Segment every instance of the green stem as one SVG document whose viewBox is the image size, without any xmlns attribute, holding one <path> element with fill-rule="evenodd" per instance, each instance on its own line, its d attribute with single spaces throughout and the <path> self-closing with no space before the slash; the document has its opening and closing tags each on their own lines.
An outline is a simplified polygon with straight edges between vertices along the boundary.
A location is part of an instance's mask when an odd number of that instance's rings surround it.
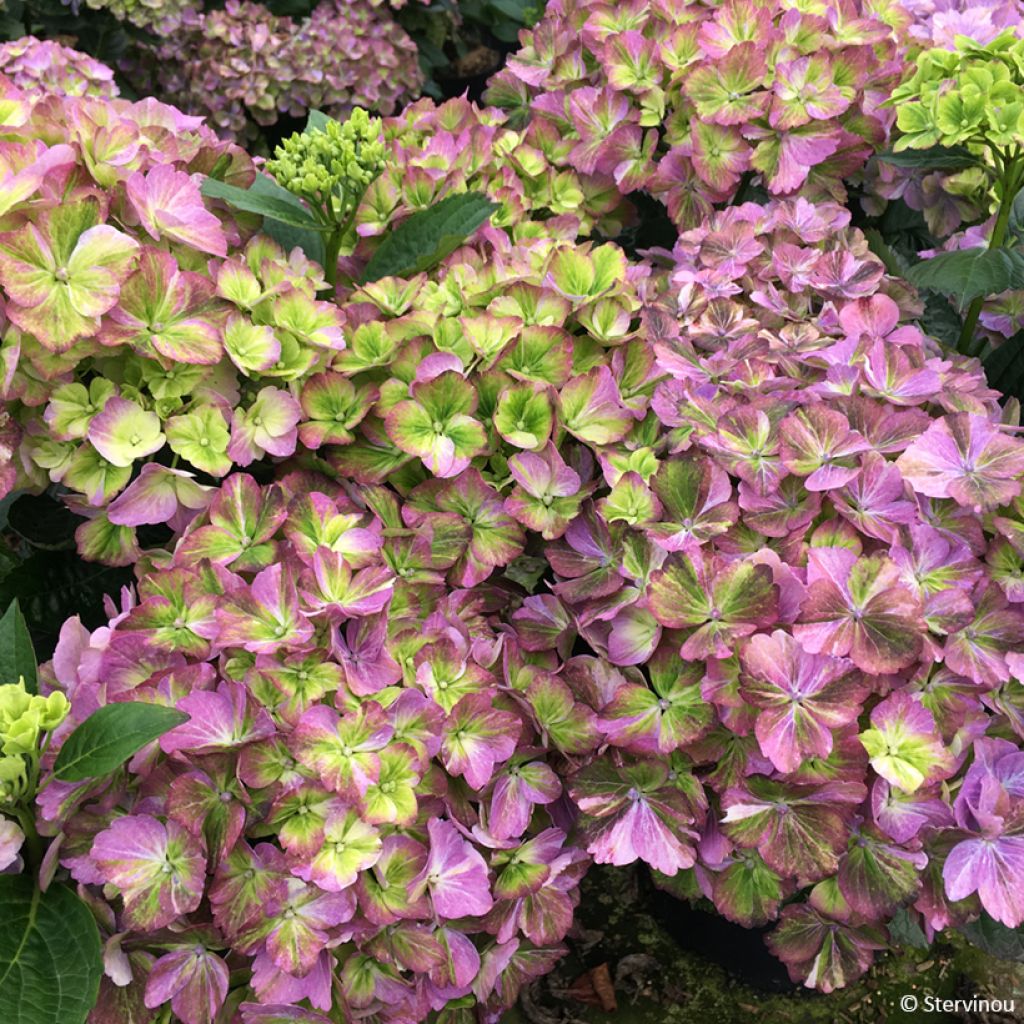
<svg viewBox="0 0 1024 1024">
<path fill-rule="evenodd" d="M 344 236 L 344 227 L 339 227 L 327 237 L 325 257 L 325 279 L 333 292 L 337 283 L 338 271 L 338 261 Z"/>
<path fill-rule="evenodd" d="M 1003 187 L 997 218 L 987 247 L 989 250 L 1001 248 L 1005 242 L 1013 201 L 1020 186 L 1018 165 L 1014 162 L 1009 162 L 1006 166 L 1002 179 Z M 956 351 L 961 354 L 977 355 L 974 338 L 981 311 L 987 296 L 978 296 L 970 303 L 957 344 Z"/>
<path fill-rule="evenodd" d="M 41 863 L 45 850 L 44 842 L 37 832 L 31 811 L 23 807 L 16 806 L 8 812 L 13 814 L 25 836 L 24 851 L 26 865 L 31 873 L 35 873 Z"/>
</svg>

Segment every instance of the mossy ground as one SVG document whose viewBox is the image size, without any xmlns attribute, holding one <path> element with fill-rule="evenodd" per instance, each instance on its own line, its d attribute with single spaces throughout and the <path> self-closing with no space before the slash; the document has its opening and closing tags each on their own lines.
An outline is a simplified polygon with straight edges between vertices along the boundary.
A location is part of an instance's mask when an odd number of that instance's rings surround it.
<svg viewBox="0 0 1024 1024">
<path fill-rule="evenodd" d="M 708 936 L 707 949 L 714 947 L 715 960 L 701 954 L 702 934 L 688 937 L 684 947 L 662 923 L 675 905 L 653 893 L 640 874 L 620 869 L 593 869 L 584 885 L 577 926 L 569 941 L 570 953 L 552 974 L 529 988 L 503 1024 L 814 1024 L 1005 1024 L 1024 1020 L 1024 966 L 991 959 L 959 939 L 938 941 L 928 950 L 905 950 L 880 956 L 870 973 L 856 984 L 826 996 L 787 984 L 771 967 L 767 976 L 758 949 L 752 957 L 743 933 L 738 932 L 734 966 L 719 938 Z M 902 1012 L 900 998 L 914 994 L 923 1005 L 926 994 L 945 999 L 1016 999 L 1017 1014 L 926 1011 Z M 587 1003 L 595 998 L 586 972 L 606 964 L 618 1007 L 613 1013 Z"/>
</svg>

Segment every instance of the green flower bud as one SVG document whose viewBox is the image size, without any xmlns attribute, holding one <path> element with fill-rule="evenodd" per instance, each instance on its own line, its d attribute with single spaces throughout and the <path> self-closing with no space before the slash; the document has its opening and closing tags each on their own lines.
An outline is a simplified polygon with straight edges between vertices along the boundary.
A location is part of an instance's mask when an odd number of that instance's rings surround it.
<svg viewBox="0 0 1024 1024">
<path fill-rule="evenodd" d="M 283 187 L 323 209 L 331 220 L 344 221 L 355 208 L 366 189 L 381 172 L 384 165 L 385 148 L 380 141 L 382 122 L 358 107 L 344 123 L 331 120 L 321 127 L 294 134 L 279 145 L 272 160 L 268 161 L 267 169 Z"/>
<path fill-rule="evenodd" d="M 47 696 L 28 694 L 21 679 L 18 684 L 0 685 L 0 749 L 6 755 L 35 754 L 41 732 L 54 730 L 64 719 L 69 712 L 69 703 L 63 693 L 55 692 Z"/>
<path fill-rule="evenodd" d="M 31 695 L 25 690 L 23 680 L 15 684 L 0 685 L 0 733 L 1 735 L 6 725 L 15 721 L 31 706 Z"/>
<path fill-rule="evenodd" d="M 36 696 L 32 698 L 33 708 L 38 709 L 40 726 L 44 731 L 52 731 L 63 722 L 70 710 L 70 705 L 64 694 L 59 691 L 55 691 L 46 696 Z"/>
<path fill-rule="evenodd" d="M 26 766 L 22 756 L 0 756 L 0 802 L 11 803 L 15 802 L 23 796 L 27 785 Z"/>
<path fill-rule="evenodd" d="M 30 708 L 17 719 L 6 726 L 0 739 L 0 749 L 6 755 L 31 754 L 36 751 L 41 728 L 39 711 L 34 708 Z"/>
</svg>

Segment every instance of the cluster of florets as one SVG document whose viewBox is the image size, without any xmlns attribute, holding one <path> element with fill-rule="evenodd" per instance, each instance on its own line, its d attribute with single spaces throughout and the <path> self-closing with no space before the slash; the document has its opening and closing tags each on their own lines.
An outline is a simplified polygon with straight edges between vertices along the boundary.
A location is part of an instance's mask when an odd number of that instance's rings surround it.
<svg viewBox="0 0 1024 1024">
<path fill-rule="evenodd" d="M 294 453 L 303 412 L 288 385 L 314 373 L 344 346 L 341 312 L 315 295 L 324 288 L 323 271 L 296 251 L 288 256 L 265 235 L 246 241 L 252 229 L 223 210 L 215 215 L 204 202 L 198 187 L 205 173 L 245 186 L 254 178 L 250 160 L 193 119 L 151 100 L 136 102 L 49 98 L 33 104 L 14 91 L 12 123 L 0 148 L 7 178 L 0 186 L 6 227 L 0 235 L 0 277 L 6 312 L 1 393 L 6 403 L 0 480 L 5 490 L 62 483 L 88 520 L 79 531 L 80 550 L 88 557 L 123 565 L 137 558 L 135 526 L 168 521 L 200 506 L 196 471 L 215 478 L 265 455 L 284 456 Z M 181 469 L 150 467 L 133 479 L 133 468 L 157 459 L 184 463 Z"/>
<path fill-rule="evenodd" d="M 601 0 L 555 0 L 537 27 L 524 35 L 524 47 L 491 82 L 486 99 L 523 119 L 542 120 L 552 127 L 560 144 L 559 163 L 600 177 L 624 194 L 645 188 L 662 196 L 674 221 L 683 228 L 700 222 L 716 203 L 731 201 L 745 180 L 756 178 L 772 195 L 844 196 L 844 186 L 885 138 L 893 114 L 881 108 L 902 70 L 891 28 L 860 4 L 814 5 L 808 11 L 782 3 L 759 4 L 738 0 L 716 6 L 699 2 L 609 5 Z"/>
<path fill-rule="evenodd" d="M 71 707 L 67 698 L 61 691 L 53 691 L 45 696 L 29 692 L 22 678 L 17 683 L 0 685 L 0 872 L 17 870 L 20 852 L 26 841 L 25 826 L 36 844 L 34 824 L 35 810 L 32 803 L 38 787 L 41 757 L 47 752 L 51 735 L 65 719 Z"/>
<path fill-rule="evenodd" d="M 915 72 L 894 91 L 892 101 L 897 110 L 898 136 L 894 150 L 963 146 L 980 157 L 987 157 L 986 146 L 993 146 L 1000 150 L 1019 146 L 1024 138 L 1024 73 L 1020 70 L 1024 56 L 1024 39 L 1018 39 L 1013 31 L 1007 31 L 985 44 L 960 36 L 955 49 L 933 48 L 921 53 L 917 59 Z"/>
<path fill-rule="evenodd" d="M 39 773 L 40 743 L 45 734 L 52 732 L 63 722 L 69 711 L 69 704 L 65 695 L 57 690 L 45 696 L 30 693 L 26 690 L 23 679 L 16 684 L 0 685 L 0 809 L 17 803 L 28 792 L 34 792 Z M 0 859 L 0 870 L 8 866 Z"/>
<path fill-rule="evenodd" d="M 863 970 L 886 937 L 879 927 L 897 907 L 908 906 L 934 932 L 972 917 L 980 907 L 1011 926 L 1024 919 L 1012 821 L 1020 806 L 1007 772 L 1024 735 L 1019 708 L 1021 685 L 1024 445 L 1007 426 L 976 362 L 945 356 L 934 342 L 900 320 L 914 311 L 837 207 L 796 203 L 765 209 L 750 205 L 727 210 L 705 227 L 682 235 L 675 251 L 674 284 L 679 288 L 680 332 L 655 343 L 658 367 L 672 379 L 659 384 L 652 402 L 693 482 L 680 512 L 676 549 L 648 584 L 648 610 L 663 629 L 685 629 L 682 657 L 703 659 L 697 692 L 716 709 L 696 749 L 715 751 L 711 781 L 722 812 L 696 849 L 695 873 L 681 884 L 711 897 L 726 916 L 753 925 L 774 919 L 789 896 L 813 883 L 807 902 L 789 903 L 768 942 L 796 977 L 828 991 Z M 634 712 L 630 725 L 651 724 Z"/>
<path fill-rule="evenodd" d="M 618 248 L 485 229 L 433 273 L 363 285 L 344 300 L 347 346 L 301 388 L 303 467 L 266 491 L 240 475 L 176 508 L 174 553 L 143 558 L 138 592 L 98 634 L 68 625 L 50 681 L 69 695 L 76 717 L 108 700 L 145 699 L 174 704 L 194 717 L 134 762 L 124 787 L 51 784 L 40 799 L 50 832 L 64 827 L 63 860 L 79 880 L 119 894 L 110 928 L 127 960 L 119 978 L 153 1006 L 168 999 L 187 1024 L 195 1000 L 225 998 L 228 951 L 253 958 L 251 1022 L 294 1002 L 414 1019 L 470 994 L 490 1014 L 556 956 L 585 854 L 603 864 L 645 860 L 677 894 L 709 897 L 726 917 L 750 926 L 779 921 L 768 942 L 801 981 L 827 991 L 856 977 L 887 942 L 883 924 L 901 907 L 934 932 L 987 912 L 1010 926 L 1024 921 L 1014 822 L 1023 809 L 1012 775 L 1024 734 L 1021 645 L 1024 641 L 1024 444 L 1005 426 L 976 361 L 946 356 L 907 319 L 918 311 L 913 296 L 890 278 L 840 206 L 799 201 L 729 208 L 648 266 L 632 266 Z M 129 998 L 108 982 L 104 999 Z"/>
<path fill-rule="evenodd" d="M 1007 30 L 1019 31 L 1024 20 L 1024 7 L 1019 0 L 901 0 L 900 9 L 910 18 L 905 34 L 921 48 L 941 47 L 955 49 L 957 37 L 965 37 L 985 45 Z"/>
<path fill-rule="evenodd" d="M 367 188 L 380 174 L 384 166 L 385 147 L 382 137 L 382 120 L 370 117 L 364 109 L 358 109 L 343 123 L 330 119 L 321 127 L 294 134 L 283 141 L 267 165 L 267 170 L 279 184 L 306 200 L 316 209 L 323 210 L 337 223 L 344 223 L 351 217 Z"/>
<path fill-rule="evenodd" d="M 1011 3 L 1000 6 L 972 8 L 957 15 L 955 42 L 941 28 L 946 22 L 915 24 L 934 35 L 920 37 L 930 47 L 919 54 L 912 70 L 892 96 L 898 118 L 893 147 L 897 151 L 940 147 L 966 149 L 977 163 L 955 171 L 903 168 L 882 163 L 873 168 L 869 180 L 868 210 L 878 213 L 882 206 L 874 196 L 884 200 L 903 199 L 911 209 L 922 211 L 932 235 L 944 240 L 962 224 L 982 217 L 999 202 L 999 180 L 1005 160 L 1024 142 L 1024 75 L 1020 70 L 1024 47 L 1018 4 Z"/>
<path fill-rule="evenodd" d="M 123 1020 L 124 1007 L 169 1005 L 182 1024 L 209 1024 L 229 996 L 229 970 L 252 969 L 232 1004 L 247 1024 L 286 1019 L 322 1022 L 319 1012 L 415 1022 L 444 1007 L 478 1004 L 495 1017 L 512 1004 L 523 982 L 549 969 L 570 926 L 586 855 L 569 841 L 556 756 L 532 707 L 541 703 L 548 654 L 524 652 L 506 625 L 520 600 L 507 584 L 451 588 L 445 580 L 476 534 L 481 549 L 517 543 L 518 527 L 495 513 L 476 530 L 452 513 L 406 527 L 396 493 L 343 487 L 315 474 L 297 473 L 263 489 L 249 476 L 233 474 L 168 554 L 150 558 L 136 598 L 126 594 L 108 626 L 90 634 L 75 619 L 64 625 L 49 682 L 70 696 L 73 721 L 99 705 L 133 699 L 174 706 L 192 717 L 135 758 L 118 778 L 70 784 L 51 779 L 39 795 L 42 829 L 63 834 L 59 859 L 76 880 L 108 895 L 106 972 L 97 1019 Z"/>
<path fill-rule="evenodd" d="M 0 45 L 0 73 L 22 90 L 69 96 L 92 96 L 108 99 L 115 99 L 120 93 L 114 81 L 114 72 L 107 66 L 83 53 L 52 40 L 42 41 L 31 35 Z"/>
<path fill-rule="evenodd" d="M 342 117 L 357 106 L 389 114 L 401 99 L 418 93 L 421 80 L 415 44 L 387 12 L 375 9 L 363 0 L 324 0 L 302 21 L 272 14 L 265 6 L 246 0 L 228 0 L 224 8 L 190 13 L 179 31 L 155 45 L 140 57 L 131 73 L 132 80 L 189 113 L 204 114 L 219 133 L 241 139 L 256 137 L 259 128 L 274 125 L 281 116 L 304 117 L 312 109 Z"/>
<path fill-rule="evenodd" d="M 15 173 L 29 146 L 35 162 L 12 178 L 9 230 L 0 236 L 0 281 L 7 298 L 4 396 L 10 418 L 4 426 L 3 490 L 59 483 L 69 490 L 71 504 L 87 519 L 78 532 L 79 551 L 88 558 L 122 566 L 138 558 L 137 527 L 160 524 L 181 525 L 201 507 L 209 484 L 236 466 L 354 440 L 353 430 L 379 401 L 373 373 L 355 387 L 344 374 L 388 364 L 406 338 L 373 322 L 375 301 L 383 310 L 401 309 L 414 299 L 424 304 L 408 327 L 435 335 L 438 347 L 471 362 L 474 345 L 489 362 L 513 338 L 505 323 L 454 317 L 451 299 L 437 282 L 381 283 L 356 294 L 345 308 L 317 297 L 325 287 L 323 271 L 296 251 L 288 255 L 264 235 L 248 240 L 244 224 L 208 208 L 198 190 L 200 168 L 246 184 L 253 174 L 247 162 L 229 167 L 239 154 L 197 129 L 198 121 L 151 103 L 52 102 L 17 129 L 28 142 L 7 144 Z M 345 207 L 380 166 L 379 123 L 359 112 L 343 126 L 329 124 L 289 142 L 271 168 L 314 204 L 327 197 Z M 513 249 L 506 232 L 487 227 L 488 257 L 503 260 L 503 272 L 482 271 L 469 303 L 498 302 L 499 293 L 521 286 L 540 287 L 550 267 L 569 265 L 580 220 L 568 216 L 515 227 L 525 240 Z M 563 305 L 565 317 L 577 309 L 593 337 L 611 343 L 624 334 L 639 300 L 625 280 L 622 252 L 605 246 L 600 283 Z M 383 193 L 373 186 L 360 207 L 362 241 L 352 272 L 377 243 L 368 214 Z M 54 275 L 45 291 L 23 284 L 26 266 L 51 267 Z M 52 168 L 79 184 L 61 192 L 45 190 L 44 179 Z M 92 137 L 96 124 L 116 134 L 117 146 L 98 150 Z M 306 193 L 306 176 L 318 170 L 333 177 Z M 313 156 L 334 160 L 336 166 L 295 164 L 298 149 L 307 164 Z M 78 286 L 88 273 L 98 295 L 88 298 Z M 388 224 L 412 211 L 395 204 L 386 214 Z M 393 403 L 381 401 L 371 422 L 381 423 Z M 58 237 L 67 252 L 43 251 Z M 451 189 L 460 185 L 458 169 L 445 179 Z M 432 451 L 436 438 L 423 441 L 422 451 Z M 36 141 L 45 128 L 49 148 Z"/>
<path fill-rule="evenodd" d="M 391 224 L 409 214 L 429 208 L 445 195 L 470 189 L 482 192 L 499 205 L 490 222 L 518 235 L 539 232 L 571 239 L 598 234 L 617 237 L 629 215 L 618 189 L 604 177 L 578 170 L 566 161 L 573 144 L 548 122 L 535 120 L 523 129 L 513 129 L 506 114 L 494 108 L 481 109 L 460 97 L 436 106 L 429 98 L 416 102 L 385 122 L 388 153 L 384 171 L 371 186 L 356 218 L 358 233 L 366 238 L 383 234 Z M 544 221 L 543 228 L 529 221 Z"/>
<path fill-rule="evenodd" d="M 105 10 L 121 21 L 127 22 L 136 27 L 162 34 L 173 32 L 181 26 L 183 20 L 193 12 L 196 6 L 195 0 L 84 0 L 85 6 L 93 10 Z"/>
</svg>

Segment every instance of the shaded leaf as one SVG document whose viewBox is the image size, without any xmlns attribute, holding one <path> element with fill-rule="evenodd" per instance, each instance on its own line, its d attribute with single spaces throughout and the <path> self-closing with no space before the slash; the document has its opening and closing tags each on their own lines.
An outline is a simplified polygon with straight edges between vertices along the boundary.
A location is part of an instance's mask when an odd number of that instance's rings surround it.
<svg viewBox="0 0 1024 1024">
<path fill-rule="evenodd" d="M 973 298 L 997 294 L 1007 290 L 1024 287 L 1024 253 L 1017 250 L 974 248 L 943 253 L 915 265 L 907 271 L 907 278 L 918 287 L 931 289 L 951 296 L 962 311 Z"/>
<path fill-rule="evenodd" d="M 984 359 L 983 364 L 989 385 L 1007 397 L 1016 398 L 1024 401 L 1024 331 L 1003 342 Z"/>
<path fill-rule="evenodd" d="M 429 209 L 412 215 L 386 236 L 370 260 L 363 274 L 362 283 L 369 283 L 388 276 L 406 277 L 429 269 L 449 255 L 482 225 L 499 206 L 480 193 L 468 192 L 447 197 Z"/>
<path fill-rule="evenodd" d="M 264 221 L 263 230 L 288 253 L 296 246 L 300 247 L 307 257 L 322 266 L 326 263 L 326 251 L 323 233 L 318 229 L 295 226 L 277 219 L 267 217 Z M 251 191 L 261 195 L 280 197 L 281 192 L 293 199 L 291 194 L 282 189 L 265 176 L 261 175 L 256 178 L 251 187 Z"/>
<path fill-rule="evenodd" d="M 1016 195 L 1012 203 L 1008 224 L 1009 231 L 1018 239 L 1024 238 L 1024 189 L 1021 189 Z"/>
<path fill-rule="evenodd" d="M 208 198 L 220 199 L 237 209 L 253 213 L 297 228 L 318 229 L 318 223 L 303 203 L 289 192 L 265 176 L 260 176 L 251 188 L 245 189 L 209 178 L 204 179 L 201 189 L 202 195 Z"/>
<path fill-rule="evenodd" d="M 314 109 L 309 109 L 306 124 L 304 130 L 304 134 L 314 131 L 324 131 L 329 123 L 335 120 L 320 110 Z"/>
<path fill-rule="evenodd" d="M 918 923 L 916 915 L 906 908 L 900 908 L 893 916 L 888 925 L 889 936 L 892 942 L 900 947 L 925 950 L 930 948 L 930 944 L 925 934 Z"/>
<path fill-rule="evenodd" d="M 27 625 L 16 598 L 10 604 L 0 621 L 0 685 L 15 683 L 22 677 L 27 691 L 31 693 L 37 693 L 37 665 L 32 642 Z"/>
<path fill-rule="evenodd" d="M 116 594 L 121 586 L 132 583 L 134 578 L 130 569 L 111 567 L 82 560 L 75 551 L 47 551 L 39 550 L 0 577 L 0 608 L 18 598 L 39 657 L 43 660 L 50 655 L 56 643 L 61 624 L 71 615 L 79 615 L 86 628 L 96 628 L 110 619 L 103 606 L 103 598 L 109 594 Z"/>
<path fill-rule="evenodd" d="M 983 911 L 980 918 L 964 926 L 961 930 L 971 943 L 991 955 L 1000 959 L 1024 963 L 1024 927 L 1010 928 L 996 921 Z"/>
<path fill-rule="evenodd" d="M 36 495 L 22 494 L 11 504 L 8 514 L 8 526 L 32 547 L 53 550 L 75 547 L 74 531 L 83 521 L 61 503 L 47 493 Z"/>
<path fill-rule="evenodd" d="M 910 149 L 899 152 L 890 151 L 879 154 L 878 159 L 891 165 L 904 168 L 917 168 L 938 171 L 960 171 L 977 165 L 981 162 L 964 147 L 956 146 L 951 147 L 935 146 L 927 149 L 915 150 Z"/>
</svg>

